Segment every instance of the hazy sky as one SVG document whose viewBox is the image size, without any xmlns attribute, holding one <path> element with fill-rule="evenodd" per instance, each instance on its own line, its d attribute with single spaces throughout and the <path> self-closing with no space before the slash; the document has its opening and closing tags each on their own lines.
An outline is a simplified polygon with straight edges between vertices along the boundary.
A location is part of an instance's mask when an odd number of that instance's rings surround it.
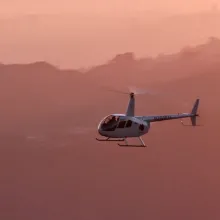
<svg viewBox="0 0 220 220">
<path fill-rule="evenodd" d="M 220 4 L 220 0 L 211 1 L 209 0 L 184 0 L 186 1 L 178 0 L 128 0 L 92 0 L 55 0 L 57 1 L 51 0 L 0 0 L 0 12 L 9 13 L 40 12 L 58 12 L 69 11 L 67 12 L 76 11 L 84 11 L 82 10 L 91 11 L 95 11 L 99 12 L 102 11 L 106 11 L 111 12 L 117 9 L 120 12 L 124 11 L 147 10 L 172 11 L 180 12 L 206 10 L 211 7 L 215 3 Z"/>
<path fill-rule="evenodd" d="M 209 18 L 212 20 L 210 24 L 204 24 L 203 21 L 197 22 L 197 17 L 189 18 L 185 15 L 177 21 L 169 16 L 173 13 L 179 14 L 189 12 L 195 12 L 208 11 L 216 4 L 220 4 L 220 0 L 152 0 L 103 0 L 0 0 L 0 18 L 6 16 L 12 17 L 13 19 L 0 20 L 1 29 L 0 54 L 0 62 L 7 63 L 34 62 L 37 60 L 44 60 L 59 66 L 75 68 L 95 65 L 105 62 L 113 57 L 117 54 L 127 52 L 133 52 L 138 56 L 154 56 L 160 53 L 171 53 L 176 52 L 186 45 L 202 43 L 210 36 L 220 36 L 218 27 L 220 21 L 213 21 L 217 18 Z M 63 16 L 14 16 L 18 14 L 25 14 L 27 13 L 58 13 Z M 64 16 L 66 11 L 71 17 Z"/>
</svg>

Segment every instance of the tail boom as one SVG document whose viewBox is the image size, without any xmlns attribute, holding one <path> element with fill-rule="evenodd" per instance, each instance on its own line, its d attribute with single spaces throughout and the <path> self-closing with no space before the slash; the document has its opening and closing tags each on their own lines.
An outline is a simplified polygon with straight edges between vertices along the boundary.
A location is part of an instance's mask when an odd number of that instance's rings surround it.
<svg viewBox="0 0 220 220">
<path fill-rule="evenodd" d="M 182 113 L 180 114 L 170 114 L 166 115 L 150 116 L 144 116 L 143 115 L 142 120 L 150 122 L 157 122 L 161 121 L 170 120 L 179 119 L 192 117 L 192 114 L 186 113 Z"/>
<path fill-rule="evenodd" d="M 190 118 L 192 123 L 192 126 L 196 126 L 196 117 L 200 115 L 197 114 L 199 104 L 199 100 L 198 98 L 195 102 L 195 104 L 193 106 L 191 113 L 187 113 L 171 114 L 166 115 L 150 116 L 143 116 L 137 117 L 145 121 L 150 122 L 155 122 L 168 120 L 181 119 L 186 118 Z"/>
</svg>

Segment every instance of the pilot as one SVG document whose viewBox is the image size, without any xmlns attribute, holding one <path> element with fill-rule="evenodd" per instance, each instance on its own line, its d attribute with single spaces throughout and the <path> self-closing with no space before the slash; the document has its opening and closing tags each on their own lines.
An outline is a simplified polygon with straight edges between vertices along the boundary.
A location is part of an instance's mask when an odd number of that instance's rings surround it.
<svg viewBox="0 0 220 220">
<path fill-rule="evenodd" d="M 112 116 L 112 117 L 107 123 L 103 124 L 103 129 L 105 130 L 109 130 L 110 129 L 111 130 L 115 128 L 116 128 L 118 120 L 115 116 Z"/>
<path fill-rule="evenodd" d="M 116 120 L 116 117 L 114 116 L 113 115 L 112 120 L 111 118 L 107 124 L 109 125 L 113 124 Z"/>
</svg>

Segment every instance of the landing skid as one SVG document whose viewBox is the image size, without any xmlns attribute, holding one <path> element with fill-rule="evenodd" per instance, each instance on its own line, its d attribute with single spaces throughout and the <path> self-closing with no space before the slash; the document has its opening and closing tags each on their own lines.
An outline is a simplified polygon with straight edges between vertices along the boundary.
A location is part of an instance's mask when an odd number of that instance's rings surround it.
<svg viewBox="0 0 220 220">
<path fill-rule="evenodd" d="M 118 146 L 123 147 L 147 147 L 144 145 L 134 145 L 122 144 L 118 144 Z"/>
<path fill-rule="evenodd" d="M 146 146 L 141 137 L 138 137 L 138 138 L 142 144 L 140 145 L 132 145 L 128 144 L 127 140 L 126 138 L 116 139 L 110 138 L 112 139 L 108 138 L 102 139 L 96 138 L 97 141 L 114 141 L 118 142 L 125 141 L 125 144 L 118 144 L 119 146 L 124 147 L 146 147 Z"/>
<path fill-rule="evenodd" d="M 140 145 L 132 145 L 128 144 L 127 139 L 125 139 L 125 143 L 127 144 L 118 144 L 119 146 L 124 147 L 146 147 L 146 146 L 141 137 L 138 137 L 138 138 L 142 144 Z"/>
<path fill-rule="evenodd" d="M 100 139 L 96 138 L 97 141 L 117 141 L 117 142 L 121 141 L 125 141 L 125 139 L 112 139 L 108 138 L 104 139 Z"/>
</svg>

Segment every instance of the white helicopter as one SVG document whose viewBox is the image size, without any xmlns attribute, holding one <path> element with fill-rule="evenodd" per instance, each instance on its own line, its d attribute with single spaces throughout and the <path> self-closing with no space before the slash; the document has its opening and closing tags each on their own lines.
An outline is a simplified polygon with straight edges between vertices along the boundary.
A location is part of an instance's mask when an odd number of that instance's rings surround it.
<svg viewBox="0 0 220 220">
<path fill-rule="evenodd" d="M 190 113 L 183 113 L 163 115 L 147 116 L 135 116 L 135 95 L 135 92 L 125 93 L 130 95 L 130 98 L 127 109 L 125 114 L 113 114 L 109 115 L 102 119 L 98 126 L 98 133 L 103 136 L 107 138 L 103 139 L 96 138 L 97 141 L 124 141 L 126 144 L 118 144 L 119 146 L 128 147 L 147 147 L 141 137 L 142 136 L 148 133 L 150 128 L 151 122 L 157 122 L 161 121 L 177 119 L 190 118 L 191 120 L 192 126 L 197 126 L 196 121 L 196 117 L 200 115 L 196 113 L 198 109 L 200 99 L 196 99 L 193 107 Z M 128 138 L 134 138 L 134 137 L 138 138 L 142 145 L 129 145 L 127 139 Z M 181 123 L 184 125 L 182 120 Z"/>
</svg>

